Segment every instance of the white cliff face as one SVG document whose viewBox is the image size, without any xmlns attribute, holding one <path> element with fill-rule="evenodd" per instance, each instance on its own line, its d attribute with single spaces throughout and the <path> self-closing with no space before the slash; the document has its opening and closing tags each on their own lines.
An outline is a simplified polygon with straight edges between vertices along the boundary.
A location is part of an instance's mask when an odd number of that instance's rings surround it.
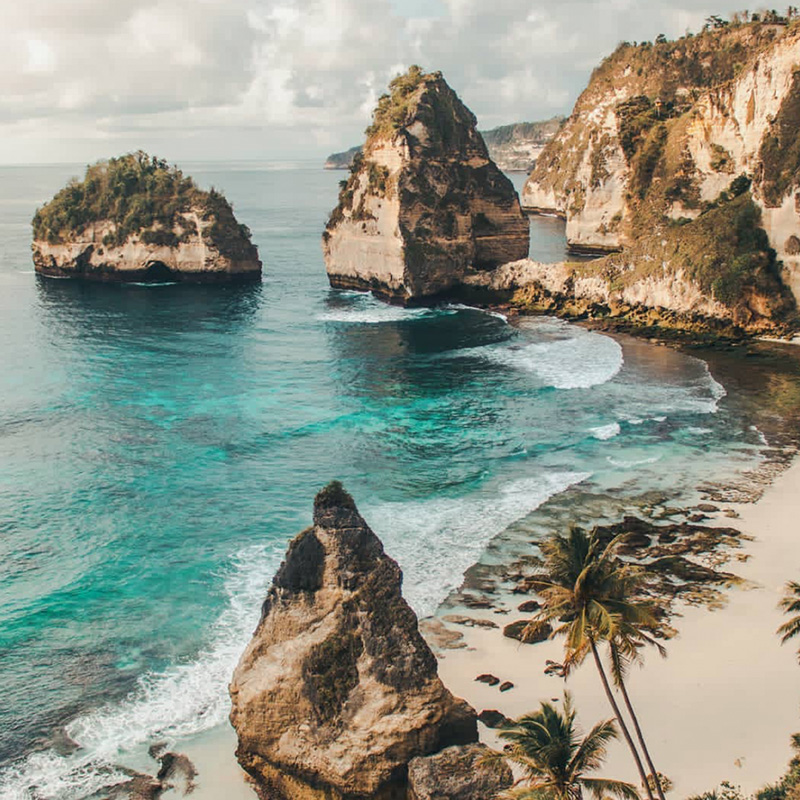
<svg viewBox="0 0 800 800">
<path fill-rule="evenodd" d="M 794 89 L 794 76 L 800 63 L 800 37 L 795 33 L 789 33 L 781 38 L 770 51 L 764 54 L 733 84 L 707 93 L 696 106 L 696 117 L 688 131 L 687 145 L 697 166 L 698 179 L 702 200 L 715 200 L 736 175 L 744 174 L 753 177 L 753 199 L 762 210 L 762 225 L 785 268 L 784 280 L 792 290 L 796 299 L 800 300 L 800 257 L 795 249 L 795 239 L 800 238 L 800 204 L 796 199 L 800 184 L 799 175 L 777 206 L 766 199 L 759 176 L 762 169 L 761 150 L 765 134 Z M 714 170 L 712 162 L 720 147 L 729 154 L 730 164 L 725 170 Z"/>
<path fill-rule="evenodd" d="M 671 97 L 679 111 L 677 116 L 664 120 L 668 133 L 660 166 L 646 180 L 645 191 L 661 192 L 666 201 L 658 212 L 671 219 L 694 219 L 702 212 L 702 204 L 715 201 L 737 176 L 744 174 L 752 179 L 752 197 L 763 213 L 761 223 L 784 268 L 783 279 L 800 300 L 800 175 L 777 199 L 764 189 L 763 141 L 789 102 L 797 103 L 795 75 L 800 64 L 800 29 L 795 25 L 786 28 L 778 26 L 749 26 L 736 30 L 671 44 L 661 62 L 654 59 L 655 48 L 624 48 L 599 68 L 564 128 L 542 155 L 523 190 L 522 203 L 525 209 L 563 213 L 567 218 L 567 241 L 576 251 L 624 249 L 631 241 L 631 224 L 641 200 L 631 188 L 636 161 L 629 163 L 621 146 L 619 103 L 643 95 L 655 103 L 662 94 Z M 712 69 L 707 52 L 691 70 L 669 63 L 718 47 L 721 53 L 732 44 L 740 48 L 742 64 L 729 79 L 723 74 L 714 86 L 715 74 L 697 77 L 697 69 Z M 675 176 L 686 178 L 696 194 L 694 202 L 665 194 L 664 185 Z"/>
<path fill-rule="evenodd" d="M 383 287 L 392 295 L 410 296 L 410 290 L 407 286 L 403 239 L 399 228 L 400 204 L 397 189 L 400 171 L 408 155 L 408 148 L 401 136 L 380 144 L 371 151 L 370 160 L 386 170 L 386 188 L 382 197 L 370 191 L 368 171 L 359 173 L 350 208 L 343 211 L 343 216 L 334 233 L 325 239 L 326 262 L 333 265 L 340 285 L 345 286 L 349 280 L 354 288 L 363 288 L 365 283 L 369 286 Z"/>
<path fill-rule="evenodd" d="M 520 261 L 504 265 L 489 276 L 473 275 L 468 280 L 474 286 L 486 286 L 495 290 L 514 291 L 534 288 L 545 291 L 558 303 L 577 301 L 589 305 L 617 306 L 621 305 L 645 309 L 662 309 L 687 317 L 695 315 L 725 321 L 731 320 L 731 309 L 702 291 L 700 287 L 681 271 L 673 272 L 665 268 L 661 274 L 645 276 L 628 285 L 616 287 L 599 275 L 583 275 L 567 263 L 547 264 L 525 259 Z"/>
<path fill-rule="evenodd" d="M 171 280 L 213 281 L 259 279 L 261 272 L 261 265 L 254 247 L 248 246 L 252 253 L 250 258 L 232 258 L 223 254 L 205 233 L 214 220 L 204 219 L 198 211 L 193 210 L 182 215 L 188 223 L 193 223 L 195 232 L 189 235 L 176 228 L 172 234 L 182 234 L 177 244 L 171 245 L 150 244 L 143 241 L 145 230 L 131 236 L 121 245 L 105 244 L 103 240 L 114 232 L 114 224 L 107 221 L 88 224 L 82 232 L 72 236 L 68 242 L 54 243 L 36 239 L 32 244 L 33 258 L 37 272 L 46 275 L 112 281 Z"/>
</svg>

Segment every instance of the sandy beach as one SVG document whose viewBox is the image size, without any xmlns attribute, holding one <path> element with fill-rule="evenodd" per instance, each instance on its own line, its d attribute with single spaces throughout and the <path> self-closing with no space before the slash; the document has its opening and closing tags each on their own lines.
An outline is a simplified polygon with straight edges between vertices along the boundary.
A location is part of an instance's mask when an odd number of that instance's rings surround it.
<svg viewBox="0 0 800 800">
<path fill-rule="evenodd" d="M 794 645 L 781 646 L 775 631 L 783 617 L 777 606 L 784 583 L 800 574 L 797 540 L 800 515 L 800 463 L 796 462 L 769 487 L 758 502 L 734 506 L 741 519 L 718 518 L 716 524 L 733 525 L 755 538 L 744 546 L 745 562 L 734 559 L 727 568 L 756 585 L 753 589 L 731 589 L 726 607 L 713 612 L 703 607 L 685 607 L 674 623 L 679 635 L 667 644 L 669 656 L 663 661 L 655 651 L 647 653 L 644 668 L 633 670 L 628 685 L 657 768 L 674 782 L 673 796 L 686 797 L 712 789 L 725 779 L 749 793 L 782 776 L 790 756 L 789 736 L 800 728 L 800 671 Z M 446 651 L 441 658 L 440 674 L 451 690 L 467 699 L 478 710 L 495 709 L 512 718 L 537 708 L 540 700 L 560 698 L 565 687 L 572 692 L 584 727 L 611 716 L 597 673 L 589 662 L 582 666 L 567 681 L 542 674 L 546 659 L 561 661 L 563 650 L 560 640 L 525 646 L 502 636 L 501 630 L 448 624 L 449 629 L 463 632 L 467 648 Z M 627 748 L 617 742 L 610 753 L 606 775 L 636 781 L 636 775 Z M 480 673 L 491 673 L 516 685 L 505 693 L 474 680 Z M 498 616 L 492 611 L 464 612 L 502 625 L 525 614 Z M 497 742 L 496 734 L 481 724 L 481 738 L 491 745 Z M 505 599 L 512 609 L 525 598 L 515 595 Z"/>
<path fill-rule="evenodd" d="M 746 561 L 734 559 L 728 568 L 756 586 L 748 589 L 732 589 L 726 607 L 712 612 L 704 607 L 682 607 L 682 616 L 674 620 L 679 635 L 668 643 L 668 657 L 662 660 L 654 651 L 647 654 L 644 667 L 633 671 L 628 684 L 657 768 L 674 782 L 673 797 L 688 797 L 714 788 L 726 779 L 748 794 L 781 777 L 790 757 L 789 736 L 800 728 L 800 671 L 794 645 L 781 646 L 775 631 L 783 617 L 777 606 L 785 582 L 800 575 L 800 559 L 796 542 L 800 517 L 800 462 L 796 462 L 770 485 L 757 503 L 732 506 L 741 516 L 733 521 L 719 514 L 716 525 L 734 525 L 753 537 L 743 551 Z M 495 709 L 512 718 L 537 708 L 541 699 L 561 699 L 565 687 L 573 694 L 583 726 L 612 716 L 593 665 L 587 662 L 566 681 L 543 674 L 546 659 L 561 660 L 562 644 L 559 640 L 524 646 L 501 635 L 502 625 L 527 615 L 516 612 L 516 606 L 526 598 L 510 594 L 498 601 L 511 611 L 503 616 L 491 610 L 464 610 L 471 618 L 495 621 L 499 628 L 468 627 L 447 622 L 448 629 L 464 635 L 463 648 L 440 651 L 440 674 L 450 690 L 468 700 L 478 710 Z M 182 748 L 199 768 L 196 800 L 213 800 L 224 795 L 231 800 L 246 800 L 255 796 L 234 759 L 235 735 L 227 725 L 190 741 Z M 635 782 L 636 776 L 627 749 L 619 742 L 611 750 L 605 774 Z M 504 692 L 474 680 L 477 675 L 487 672 L 514 683 L 514 689 Z M 481 739 L 491 746 L 498 743 L 496 732 L 480 724 Z M 452 607 L 440 610 L 440 618 L 454 613 Z"/>
</svg>

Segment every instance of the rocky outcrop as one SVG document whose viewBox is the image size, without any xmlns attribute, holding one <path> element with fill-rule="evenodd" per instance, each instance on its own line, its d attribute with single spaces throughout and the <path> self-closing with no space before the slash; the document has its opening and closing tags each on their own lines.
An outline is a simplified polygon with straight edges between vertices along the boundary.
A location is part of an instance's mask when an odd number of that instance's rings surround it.
<svg viewBox="0 0 800 800">
<path fill-rule="evenodd" d="M 607 253 L 622 250 L 623 254 L 604 263 L 617 273 L 634 270 L 656 281 L 682 274 L 682 281 L 692 281 L 700 292 L 727 306 L 752 305 L 749 295 L 769 295 L 773 310 L 789 311 L 792 304 L 778 302 L 782 283 L 800 298 L 800 75 L 796 67 L 800 46 L 800 21 L 789 24 L 737 23 L 673 41 L 620 46 L 596 71 L 566 124 L 542 154 L 522 193 L 525 208 L 564 214 L 569 245 L 574 251 Z"/>
<path fill-rule="evenodd" d="M 261 797 L 271 800 L 404 797 L 410 760 L 451 746 L 477 741 L 476 713 L 462 701 L 453 697 L 438 677 L 435 658 L 418 631 L 416 616 L 401 595 L 402 574 L 339 485 L 333 484 L 315 498 L 314 525 L 294 538 L 265 602 L 260 623 L 235 672 L 230 688 L 232 703 L 231 721 L 240 739 L 236 756 L 253 779 Z"/>
<path fill-rule="evenodd" d="M 664 267 L 652 272 L 648 271 L 649 261 L 643 261 L 644 270 L 629 251 L 616 257 L 623 265 L 616 266 L 610 257 L 585 263 L 561 263 L 547 264 L 525 259 L 505 265 L 488 275 L 476 273 L 466 277 L 464 283 L 478 299 L 509 303 L 522 311 L 551 314 L 567 318 L 600 320 L 612 328 L 656 334 L 669 330 L 673 335 L 700 338 L 721 336 L 735 338 L 754 334 L 783 336 L 792 332 L 794 323 L 791 317 L 785 319 L 787 306 L 792 306 L 786 290 L 777 280 L 763 289 L 754 286 L 727 303 L 717 299 L 711 291 L 706 291 L 694 276 L 679 268 L 672 272 Z"/>
<path fill-rule="evenodd" d="M 475 744 L 459 747 L 451 747 L 431 756 L 414 758 L 409 765 L 409 787 L 408 800 L 492 800 L 512 786 L 513 776 L 510 768 L 503 760 L 495 759 L 487 760 L 494 754 L 486 745 Z"/>
<path fill-rule="evenodd" d="M 162 282 L 169 281 L 206 282 L 234 282 L 260 280 L 261 263 L 247 227 L 238 223 L 227 200 L 216 191 L 204 192 L 177 169 L 140 152 L 90 166 L 83 182 L 73 181 L 37 212 L 33 220 L 34 238 L 32 247 L 35 270 L 42 275 L 100 281 Z"/>
<path fill-rule="evenodd" d="M 342 152 L 334 153 L 328 156 L 324 164 L 324 169 L 331 170 L 350 170 L 357 155 L 361 154 L 363 147 L 359 145 Z"/>
<path fill-rule="evenodd" d="M 481 133 L 491 158 L 501 170 L 508 172 L 530 172 L 547 144 L 556 135 L 564 121 L 564 117 L 556 116 L 549 120 L 536 122 L 524 122 L 501 126 Z"/>
<path fill-rule="evenodd" d="M 395 79 L 376 109 L 362 156 L 356 159 L 323 235 L 323 252 L 332 287 L 368 290 L 402 304 L 442 295 L 458 283 L 469 267 L 485 271 L 527 255 L 529 228 L 510 180 L 492 162 L 476 126 L 476 120 L 439 73 L 426 74 L 414 67 L 405 75 Z"/>
</svg>

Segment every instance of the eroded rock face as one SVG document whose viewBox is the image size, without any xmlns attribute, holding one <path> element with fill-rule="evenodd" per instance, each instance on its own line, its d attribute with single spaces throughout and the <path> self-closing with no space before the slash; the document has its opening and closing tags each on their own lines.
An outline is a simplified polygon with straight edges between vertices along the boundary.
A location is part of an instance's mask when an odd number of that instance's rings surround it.
<svg viewBox="0 0 800 800">
<path fill-rule="evenodd" d="M 294 538 L 265 602 L 262 619 L 235 672 L 230 688 L 232 703 L 231 721 L 239 736 L 238 759 L 265 799 L 404 797 L 410 759 L 436 752 L 447 746 L 477 741 L 476 713 L 462 701 L 453 697 L 438 678 L 436 660 L 418 631 L 416 616 L 401 595 L 402 573 L 360 515 L 350 497 L 339 488 L 322 491 L 315 502 L 314 525 Z"/>
<path fill-rule="evenodd" d="M 262 266 L 248 229 L 237 221 L 227 200 L 219 192 L 201 190 L 177 168 L 140 151 L 89 166 L 83 181 L 73 180 L 37 212 L 33 220 L 33 259 L 36 271 L 41 275 L 99 281 L 146 282 L 184 281 L 195 282 L 235 282 L 260 280 Z"/>
<path fill-rule="evenodd" d="M 492 800 L 513 784 L 512 770 L 504 760 L 493 760 L 490 764 L 483 761 L 493 753 L 487 746 L 479 744 L 448 748 L 432 756 L 414 758 L 409 767 L 409 800 Z"/>
<path fill-rule="evenodd" d="M 775 296 L 781 280 L 800 298 L 800 251 L 794 244 L 800 237 L 800 176 L 796 154 L 800 123 L 800 78 L 796 71 L 800 34 L 799 27 L 755 23 L 734 25 L 669 42 L 622 45 L 596 69 L 567 123 L 543 151 L 522 192 L 523 207 L 566 216 L 568 242 L 573 251 L 607 253 L 623 249 L 622 257 L 609 259 L 610 266 L 618 271 L 649 270 L 654 279 L 683 270 L 707 296 L 730 306 L 744 300 L 758 316 L 757 306 L 746 297 L 751 290 Z M 744 232 L 762 228 L 763 242 Z M 770 248 L 785 267 L 781 273 Z"/>
<path fill-rule="evenodd" d="M 184 218 L 193 222 L 197 232 L 185 235 L 178 231 L 183 240 L 173 244 L 156 244 L 144 242 L 141 236 L 149 231 L 138 232 L 119 246 L 104 244 L 104 240 L 114 226 L 108 221 L 90 224 L 67 242 L 51 243 L 44 240 L 35 240 L 32 246 L 34 266 L 38 273 L 49 276 L 111 282 L 160 282 L 179 281 L 199 283 L 220 283 L 256 281 L 261 279 L 261 264 L 255 246 L 243 239 L 236 242 L 238 254 L 220 252 L 220 246 L 203 233 L 213 222 L 203 220 L 199 210 L 194 209 L 184 214 Z"/>
<path fill-rule="evenodd" d="M 442 294 L 457 284 L 468 268 L 488 269 L 528 255 L 529 226 L 511 182 L 490 159 L 486 147 L 476 127 L 476 120 L 439 73 L 425 74 L 416 67 L 391 83 L 391 94 L 379 101 L 361 158 L 357 158 L 323 235 L 323 250 L 330 282 L 334 287 L 366 289 L 392 300 L 405 303 Z"/>
</svg>

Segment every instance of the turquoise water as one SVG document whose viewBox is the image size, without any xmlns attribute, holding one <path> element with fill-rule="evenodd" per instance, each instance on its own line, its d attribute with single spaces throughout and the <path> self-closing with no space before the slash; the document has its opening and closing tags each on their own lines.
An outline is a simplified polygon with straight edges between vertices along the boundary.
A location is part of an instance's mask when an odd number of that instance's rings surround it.
<svg viewBox="0 0 800 800">
<path fill-rule="evenodd" d="M 222 188 L 253 232 L 266 268 L 260 287 L 103 286 L 37 279 L 29 261 L 29 221 L 35 208 L 77 171 L 74 167 L 0 169 L 0 797 L 77 799 L 114 780 L 116 759 L 158 738 L 174 739 L 218 725 L 227 715 L 226 683 L 258 616 L 261 599 L 290 537 L 310 522 L 312 494 L 331 478 L 342 479 L 406 573 L 406 593 L 419 614 L 431 614 L 493 537 L 555 494 L 584 480 L 635 492 L 654 487 L 677 493 L 756 463 L 762 436 L 700 359 L 542 318 L 511 325 L 502 316 L 457 306 L 410 311 L 383 305 L 367 296 L 328 289 L 318 240 L 341 176 L 310 165 L 200 165 L 190 170 L 202 185 Z M 563 229 L 549 222 L 535 229 L 534 256 L 563 251 Z"/>
</svg>

